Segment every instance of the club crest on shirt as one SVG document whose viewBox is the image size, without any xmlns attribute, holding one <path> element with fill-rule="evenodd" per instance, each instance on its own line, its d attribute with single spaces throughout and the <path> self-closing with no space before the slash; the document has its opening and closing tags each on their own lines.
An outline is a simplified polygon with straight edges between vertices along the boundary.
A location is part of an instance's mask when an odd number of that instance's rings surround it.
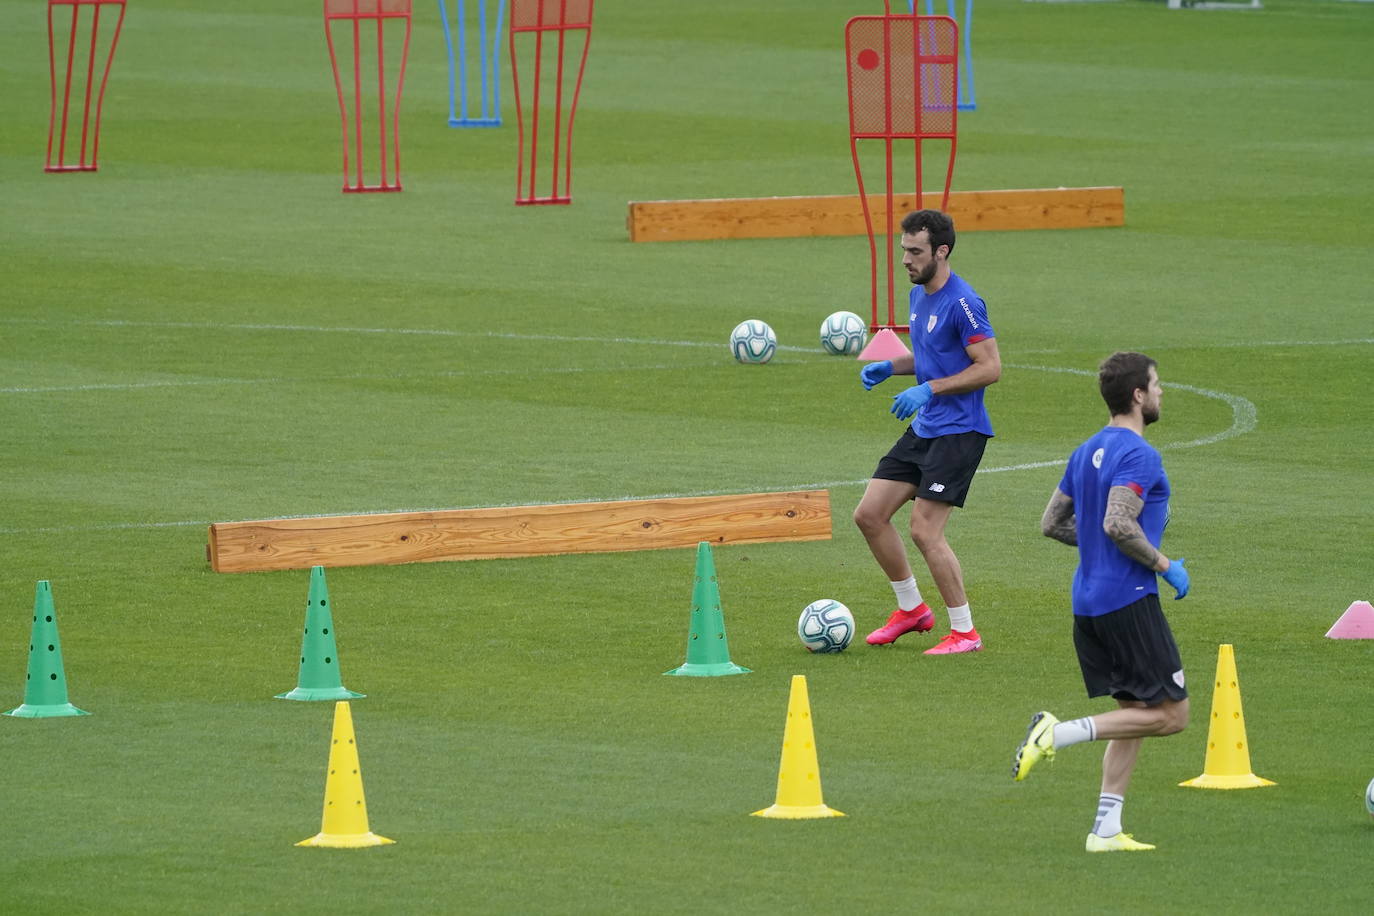
<svg viewBox="0 0 1374 916">
<path fill-rule="evenodd" d="M 929 317 L 926 328 L 927 333 L 932 332 L 937 322 L 937 316 L 932 313 Z"/>
</svg>

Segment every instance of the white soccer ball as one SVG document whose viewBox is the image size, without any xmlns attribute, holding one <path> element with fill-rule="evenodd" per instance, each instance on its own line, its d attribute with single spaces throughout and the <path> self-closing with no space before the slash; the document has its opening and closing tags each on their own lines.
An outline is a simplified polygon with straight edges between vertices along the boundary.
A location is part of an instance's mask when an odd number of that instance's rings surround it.
<svg viewBox="0 0 1374 916">
<path fill-rule="evenodd" d="M 854 635 L 855 625 L 853 615 L 845 605 L 833 599 L 822 599 L 813 602 L 803 609 L 797 624 L 797 632 L 802 643 L 809 651 L 819 653 L 833 653 L 842 651 L 849 645 Z"/>
<path fill-rule="evenodd" d="M 856 355 L 861 352 L 867 341 L 868 327 L 861 317 L 851 311 L 837 311 L 826 318 L 820 328 L 820 341 L 823 348 L 829 353 L 835 355 Z"/>
<path fill-rule="evenodd" d="M 1367 812 L 1374 818 L 1374 780 L 1371 780 L 1366 788 L 1364 801 Z"/>
<path fill-rule="evenodd" d="M 776 350 L 777 343 L 775 334 L 769 325 L 759 319 L 748 319 L 736 326 L 730 336 L 731 351 L 737 361 L 750 364 L 760 364 L 768 362 L 773 356 Z"/>
</svg>

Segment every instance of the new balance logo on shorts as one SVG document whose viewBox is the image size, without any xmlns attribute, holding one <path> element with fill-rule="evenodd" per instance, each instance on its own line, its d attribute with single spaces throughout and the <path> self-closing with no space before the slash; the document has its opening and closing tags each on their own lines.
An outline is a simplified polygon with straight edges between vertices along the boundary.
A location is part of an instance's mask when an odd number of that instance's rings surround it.
<svg viewBox="0 0 1374 916">
<path fill-rule="evenodd" d="M 933 483 L 928 486 L 928 488 L 931 492 L 938 493 L 942 493 L 946 488 L 944 484 L 940 483 Z"/>
</svg>

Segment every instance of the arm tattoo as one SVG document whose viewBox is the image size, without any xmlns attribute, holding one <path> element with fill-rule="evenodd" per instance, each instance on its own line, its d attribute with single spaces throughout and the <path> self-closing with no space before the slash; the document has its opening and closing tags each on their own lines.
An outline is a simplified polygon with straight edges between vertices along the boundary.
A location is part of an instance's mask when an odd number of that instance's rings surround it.
<svg viewBox="0 0 1374 916">
<path fill-rule="evenodd" d="M 1077 546 L 1076 523 L 1072 498 L 1056 488 L 1042 516 L 1041 528 L 1044 535 L 1071 546 Z"/>
<path fill-rule="evenodd" d="M 1137 519 L 1144 505 L 1143 499 L 1127 486 L 1113 486 L 1109 491 L 1103 526 L 1105 532 L 1126 556 L 1153 570 L 1157 569 L 1160 553 L 1149 541 Z"/>
</svg>

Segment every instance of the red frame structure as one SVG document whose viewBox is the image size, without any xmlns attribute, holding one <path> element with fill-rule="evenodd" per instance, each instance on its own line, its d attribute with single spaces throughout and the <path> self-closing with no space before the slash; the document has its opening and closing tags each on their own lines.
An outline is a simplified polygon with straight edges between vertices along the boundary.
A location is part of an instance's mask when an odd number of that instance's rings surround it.
<svg viewBox="0 0 1374 916">
<path fill-rule="evenodd" d="M 344 193 L 401 191 L 400 164 L 399 114 L 411 33 L 412 0 L 324 0 L 324 25 L 342 121 Z M 363 23 L 375 22 L 377 70 L 379 184 L 365 184 L 362 84 Z M 399 72 L 391 105 L 389 139 L 385 63 L 385 22 L 398 19 L 404 21 L 405 29 Z M 337 21 L 351 22 L 352 28 L 353 74 L 352 97 L 352 128 L 333 39 L 333 24 Z M 388 145 L 391 149 L 391 174 L 388 176 Z M 353 162 L 350 166 L 350 141 L 352 141 Z"/>
<path fill-rule="evenodd" d="M 849 20 L 845 31 L 851 150 L 870 246 L 871 331 L 887 328 L 906 332 L 906 326 L 895 323 L 894 247 L 891 240 L 895 231 L 893 141 L 914 141 L 915 207 L 924 207 L 922 141 L 949 140 L 950 150 L 940 208 L 947 208 L 957 145 L 958 83 L 958 26 L 951 17 L 890 14 L 859 17 Z M 872 215 L 859 158 L 858 145 L 860 140 L 878 140 L 884 143 L 887 258 L 887 324 L 878 323 L 878 255 Z"/>
<path fill-rule="evenodd" d="M 47 13 L 50 64 L 51 103 L 45 172 L 97 171 L 98 166 L 99 129 L 104 94 L 126 11 L 126 0 L 49 0 Z M 89 44 L 86 49 L 85 83 L 79 161 L 70 165 L 66 160 L 66 146 L 75 60 L 82 48 L 78 45 L 81 6 L 92 7 Z M 119 12 L 95 99 L 94 120 L 92 125 L 92 97 L 102 6 L 117 5 Z M 56 37 L 53 12 L 55 7 L 71 7 L 71 20 L 67 41 L 59 128 L 58 88 L 58 71 L 56 57 Z M 53 159 L 53 143 L 55 133 L 57 137 L 57 159 Z M 87 161 L 88 140 L 91 154 Z"/>
<path fill-rule="evenodd" d="M 509 32 L 509 53 L 517 115 L 517 167 L 515 204 L 522 205 L 571 203 L 573 125 L 590 43 L 594 0 L 511 0 L 511 20 Z M 553 140 L 550 161 L 551 189 L 547 196 L 539 196 L 536 191 L 539 143 L 541 85 L 543 81 L 543 47 L 546 33 L 557 33 Z M 533 33 L 534 58 L 532 99 L 529 108 L 529 138 L 528 188 L 525 181 L 525 157 L 526 111 L 522 100 L 517 35 Z M 583 29 L 586 34 L 564 130 L 563 121 L 565 51 L 568 32 Z M 560 170 L 563 179 L 562 194 L 559 187 Z"/>
</svg>

